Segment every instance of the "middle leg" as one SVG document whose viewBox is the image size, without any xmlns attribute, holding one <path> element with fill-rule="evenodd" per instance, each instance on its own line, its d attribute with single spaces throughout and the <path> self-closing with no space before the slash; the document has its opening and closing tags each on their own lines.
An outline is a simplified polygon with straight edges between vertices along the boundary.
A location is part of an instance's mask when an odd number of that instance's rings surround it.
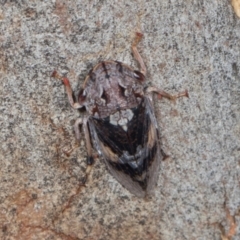
<svg viewBox="0 0 240 240">
<path fill-rule="evenodd" d="M 92 149 L 91 138 L 88 127 L 88 118 L 78 118 L 75 123 L 74 126 L 76 137 L 78 141 L 79 141 L 81 137 L 80 128 L 82 126 L 84 134 L 86 140 L 87 156 L 87 168 L 85 172 L 85 176 L 83 180 L 84 185 L 85 184 L 92 168 L 92 165 L 94 161 L 94 158 L 92 153 Z"/>
<path fill-rule="evenodd" d="M 88 118 L 78 118 L 75 123 L 74 126 L 74 128 L 77 140 L 79 141 L 81 139 L 81 135 L 80 128 L 82 126 L 84 134 L 86 140 L 87 156 L 87 163 L 88 165 L 92 165 L 93 164 L 93 160 L 92 147 L 90 135 L 88 127 Z"/>
</svg>

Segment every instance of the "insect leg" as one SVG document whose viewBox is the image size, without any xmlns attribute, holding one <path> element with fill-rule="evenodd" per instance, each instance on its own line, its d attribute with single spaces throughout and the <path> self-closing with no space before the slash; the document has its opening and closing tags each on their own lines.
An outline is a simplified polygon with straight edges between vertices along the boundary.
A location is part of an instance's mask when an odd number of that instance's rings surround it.
<svg viewBox="0 0 240 240">
<path fill-rule="evenodd" d="M 80 140 L 81 135 L 80 131 L 80 127 L 82 126 L 84 133 L 86 141 L 87 155 L 87 168 L 85 174 L 86 174 L 83 181 L 85 183 L 90 172 L 92 168 L 92 163 L 93 165 L 94 160 L 92 152 L 92 147 L 89 130 L 88 127 L 88 118 L 78 118 L 75 123 L 74 126 L 74 128 L 77 140 Z"/>
<path fill-rule="evenodd" d="M 92 152 L 92 147 L 90 135 L 88 125 L 88 118 L 84 118 L 83 121 L 83 129 L 86 141 L 87 153 L 88 157 L 87 158 L 87 163 L 88 165 L 92 165 L 94 160 Z"/>
<path fill-rule="evenodd" d="M 133 54 L 135 59 L 137 60 L 140 65 L 140 71 L 145 77 L 146 75 L 146 67 L 142 58 L 137 49 L 137 46 L 140 40 L 142 39 L 143 35 L 142 33 L 137 32 L 133 43 L 131 47 L 132 47 Z"/>
<path fill-rule="evenodd" d="M 186 89 L 184 92 L 181 92 L 175 95 L 172 95 L 166 92 L 155 87 L 149 87 L 146 89 L 146 93 L 157 93 L 160 99 L 161 97 L 168 98 L 170 100 L 172 100 L 174 101 L 178 98 L 183 97 L 189 97 L 188 92 Z"/>
<path fill-rule="evenodd" d="M 79 135 L 81 135 L 80 128 L 82 126 L 83 122 L 82 118 L 78 118 L 75 122 L 74 127 L 75 135 L 77 140 L 79 141 L 81 136 Z"/>
<path fill-rule="evenodd" d="M 74 126 L 74 128 L 77 140 L 80 140 L 81 136 L 80 127 L 82 126 L 84 133 L 86 141 L 87 155 L 87 163 L 88 165 L 92 165 L 93 163 L 92 145 L 91 142 L 90 135 L 88 127 L 88 118 L 78 118 L 75 123 Z"/>
<path fill-rule="evenodd" d="M 62 81 L 65 87 L 70 105 L 75 109 L 79 109 L 83 107 L 82 105 L 77 102 L 74 101 L 74 94 L 73 92 L 69 81 L 68 78 L 60 76 L 57 72 L 58 71 L 54 71 L 51 76 L 52 77 L 56 78 Z"/>
</svg>

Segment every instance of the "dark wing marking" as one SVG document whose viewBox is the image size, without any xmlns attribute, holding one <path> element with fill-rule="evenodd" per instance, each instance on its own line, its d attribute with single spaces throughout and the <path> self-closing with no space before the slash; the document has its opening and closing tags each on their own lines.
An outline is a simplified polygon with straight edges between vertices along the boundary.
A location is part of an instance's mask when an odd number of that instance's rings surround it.
<svg viewBox="0 0 240 240">
<path fill-rule="evenodd" d="M 156 183 L 161 156 L 158 145 L 157 126 L 151 103 L 147 97 L 144 97 L 141 104 L 136 107 L 131 109 L 134 115 L 132 119 L 128 123 L 126 132 L 121 126 L 111 124 L 109 117 L 102 119 L 97 119 L 92 116 L 89 120 L 89 127 L 95 148 L 100 152 L 104 159 L 104 160 L 113 176 L 125 187 L 131 192 L 139 197 L 143 197 L 147 194 L 151 193 L 152 188 Z"/>
</svg>

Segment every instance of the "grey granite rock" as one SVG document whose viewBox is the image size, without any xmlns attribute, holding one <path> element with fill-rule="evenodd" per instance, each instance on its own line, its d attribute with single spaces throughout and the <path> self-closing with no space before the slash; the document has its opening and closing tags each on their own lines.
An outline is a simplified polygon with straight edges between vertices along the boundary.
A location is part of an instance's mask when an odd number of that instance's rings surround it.
<svg viewBox="0 0 240 240">
<path fill-rule="evenodd" d="M 0 0 L 0 123 L 1 129 L 0 144 L 0 239 L 115 239 L 119 240 L 174 239 L 240 239 L 240 40 L 240 20 L 235 16 L 229 1 L 188 1 L 184 0 L 168 1 L 89 1 L 85 0 L 67 1 L 57 0 L 47 1 L 25 0 L 18 1 Z M 155 102 L 164 151 L 171 157 L 162 163 L 156 193 L 149 202 L 137 198 L 126 190 L 110 175 L 101 161 L 97 160 L 85 186 L 80 185 L 86 169 L 84 140 L 79 146 L 74 136 L 73 123 L 80 114 L 70 108 L 62 83 L 49 77 L 54 69 L 68 76 L 74 89 L 78 90 L 90 68 L 103 59 L 117 60 L 133 66 L 138 67 L 131 54 L 130 47 L 136 30 L 141 30 L 145 36 L 139 47 L 148 69 L 148 79 L 150 83 L 173 94 L 188 88 L 190 99 L 181 99 L 175 104 L 163 99 Z M 70 154 L 65 154 L 70 148 L 75 148 Z"/>
</svg>

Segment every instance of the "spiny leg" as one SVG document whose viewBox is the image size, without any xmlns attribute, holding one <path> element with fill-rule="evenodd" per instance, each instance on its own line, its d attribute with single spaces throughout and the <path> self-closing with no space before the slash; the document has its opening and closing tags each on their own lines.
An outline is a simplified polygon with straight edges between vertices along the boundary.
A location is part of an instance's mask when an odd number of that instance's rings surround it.
<svg viewBox="0 0 240 240">
<path fill-rule="evenodd" d="M 159 98 L 163 97 L 168 99 L 171 100 L 175 101 L 177 98 L 183 97 L 187 97 L 187 98 L 189 97 L 188 92 L 186 89 L 184 92 L 181 92 L 175 95 L 172 95 L 162 90 L 155 87 L 149 87 L 146 89 L 146 93 L 157 93 L 159 97 Z"/>
<path fill-rule="evenodd" d="M 157 93 L 159 98 L 163 98 L 162 97 L 166 98 L 175 102 L 176 99 L 182 97 L 187 97 L 187 98 L 189 97 L 188 92 L 186 89 L 184 92 L 181 92 L 175 95 L 172 95 L 162 90 L 155 87 L 149 87 L 145 90 L 147 94 L 151 94 L 149 97 L 150 97 L 151 101 L 152 101 L 152 93 Z M 166 160 L 169 156 L 166 154 L 165 153 L 161 148 L 160 150 L 163 157 L 163 160 Z"/>
<path fill-rule="evenodd" d="M 145 77 L 146 75 L 146 67 L 142 58 L 137 49 L 137 46 L 140 40 L 142 39 L 143 35 L 142 33 L 136 32 L 136 35 L 133 43 L 132 44 L 132 49 L 135 60 L 136 59 L 140 65 L 140 71 Z"/>
<path fill-rule="evenodd" d="M 60 76 L 57 72 L 58 71 L 54 71 L 51 76 L 52 77 L 53 77 L 62 81 L 65 87 L 70 105 L 75 109 L 79 109 L 83 107 L 82 105 L 77 102 L 74 101 L 74 95 L 69 81 L 68 78 Z"/>
</svg>

